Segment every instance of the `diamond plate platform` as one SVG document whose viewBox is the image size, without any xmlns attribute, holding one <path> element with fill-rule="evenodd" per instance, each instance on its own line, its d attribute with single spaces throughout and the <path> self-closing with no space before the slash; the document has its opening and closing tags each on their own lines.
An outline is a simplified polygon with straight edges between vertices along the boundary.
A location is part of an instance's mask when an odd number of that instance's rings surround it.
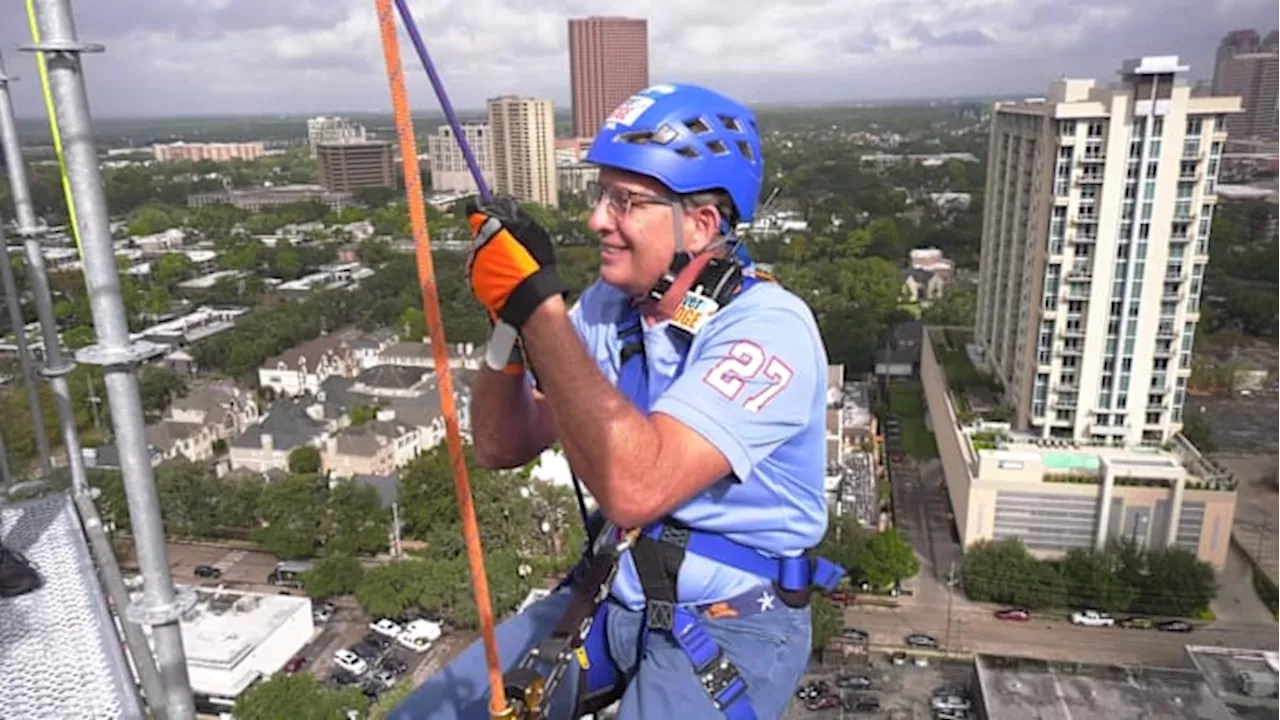
<svg viewBox="0 0 1280 720">
<path fill-rule="evenodd" d="M 0 716 L 7 718 L 144 718 L 135 690 L 134 681 L 71 498 L 64 492 L 18 503 L 0 505 L 0 538 L 7 547 L 22 552 L 39 572 L 45 583 L 40 589 L 17 598 L 0 600 Z"/>
</svg>

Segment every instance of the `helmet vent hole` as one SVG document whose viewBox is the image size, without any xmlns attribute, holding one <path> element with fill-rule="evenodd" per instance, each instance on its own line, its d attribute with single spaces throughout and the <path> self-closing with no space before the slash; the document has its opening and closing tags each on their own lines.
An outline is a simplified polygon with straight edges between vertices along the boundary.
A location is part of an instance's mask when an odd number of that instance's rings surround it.
<svg viewBox="0 0 1280 720">
<path fill-rule="evenodd" d="M 717 116 L 723 126 L 731 132 L 740 133 L 744 132 L 743 128 L 736 118 L 722 114 Z"/>
<path fill-rule="evenodd" d="M 713 154 L 720 156 L 729 154 L 730 152 L 729 148 L 725 144 L 725 143 L 719 140 L 709 140 L 706 144 Z"/>
<path fill-rule="evenodd" d="M 685 121 L 686 127 L 692 132 L 696 134 L 703 134 L 711 132 L 712 129 L 708 123 L 701 118 L 694 118 Z"/>
<path fill-rule="evenodd" d="M 653 139 L 653 132 L 647 131 L 637 131 L 625 133 L 618 136 L 619 141 L 631 144 L 649 144 Z"/>
<path fill-rule="evenodd" d="M 741 154 L 750 162 L 754 163 L 755 159 L 754 153 L 749 143 L 739 139 L 736 144 Z"/>
<path fill-rule="evenodd" d="M 676 149 L 675 153 L 688 158 L 698 158 L 701 156 L 696 149 L 687 145 Z"/>
</svg>

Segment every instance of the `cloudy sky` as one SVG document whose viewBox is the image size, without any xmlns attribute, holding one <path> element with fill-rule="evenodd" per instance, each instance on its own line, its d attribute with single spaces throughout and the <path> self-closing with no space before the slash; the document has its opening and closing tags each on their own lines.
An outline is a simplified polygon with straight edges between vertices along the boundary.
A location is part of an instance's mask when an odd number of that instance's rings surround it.
<svg viewBox="0 0 1280 720">
<path fill-rule="evenodd" d="M 1274 29 L 1277 16 L 1275 0 L 734 0 L 651 0 L 647 3 L 600 0 L 408 0 L 456 107 L 478 108 L 493 94 L 515 93 L 545 97 L 567 106 L 569 89 L 566 19 L 594 14 L 649 18 L 651 81 L 701 81 L 750 102 L 818 102 L 1042 92 L 1049 81 L 1063 75 L 1112 78 L 1122 59 L 1145 54 L 1179 54 L 1198 78 L 1209 75 L 1215 45 L 1226 31 L 1238 28 Z M 71 0 L 81 41 L 105 44 L 107 53 L 85 56 L 92 110 L 96 116 L 385 111 L 390 106 L 373 0 Z M 12 86 L 20 117 L 42 112 L 33 58 L 15 47 L 31 41 L 22 1 L 0 2 L 0 45 L 10 74 L 24 78 Z M 414 108 L 435 108 L 429 85 L 402 32 L 403 58 Z"/>
</svg>

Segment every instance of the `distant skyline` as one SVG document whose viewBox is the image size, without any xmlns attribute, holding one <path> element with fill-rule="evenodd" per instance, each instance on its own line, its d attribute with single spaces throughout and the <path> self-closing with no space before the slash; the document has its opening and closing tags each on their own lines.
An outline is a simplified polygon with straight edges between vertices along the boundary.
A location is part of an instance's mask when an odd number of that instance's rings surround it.
<svg viewBox="0 0 1280 720">
<path fill-rule="evenodd" d="M 490 96 L 517 94 L 552 99 L 558 111 L 570 109 L 567 20 L 594 14 L 648 18 L 652 82 L 699 82 L 754 104 L 845 104 L 854 102 L 1043 93 L 1050 81 L 1063 75 L 1113 80 L 1123 58 L 1178 54 L 1196 79 L 1209 78 L 1217 42 L 1229 30 L 1251 28 L 1264 34 L 1276 28 L 1275 0 L 882 0 L 741 0 L 733 6 L 655 0 L 642 15 L 634 2 L 571 0 L 408 0 L 456 108 L 479 112 Z M 373 0 L 72 0 L 80 41 L 106 45 L 106 52 L 83 57 L 92 110 L 96 117 L 365 113 L 389 112 L 390 106 Z M 0 47 L 9 74 L 22 77 L 11 86 L 18 116 L 31 119 L 44 113 L 33 55 L 15 49 L 31 41 L 22 2 L 0 3 Z M 410 44 L 401 32 L 401 52 L 413 107 L 426 112 L 439 107 Z"/>
</svg>

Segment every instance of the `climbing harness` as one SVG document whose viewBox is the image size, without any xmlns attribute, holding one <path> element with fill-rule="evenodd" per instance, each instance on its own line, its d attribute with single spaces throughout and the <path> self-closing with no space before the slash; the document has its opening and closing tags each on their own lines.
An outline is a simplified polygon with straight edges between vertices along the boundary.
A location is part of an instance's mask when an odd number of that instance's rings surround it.
<svg viewBox="0 0 1280 720">
<path fill-rule="evenodd" d="M 504 678 L 505 691 L 519 718 L 545 718 L 557 689 L 575 664 L 580 672 L 576 716 L 597 712 L 620 698 L 627 685 L 608 653 L 606 628 L 607 600 L 623 554 L 630 550 L 645 600 L 642 646 L 652 631 L 669 633 L 688 658 L 707 695 L 728 720 L 753 720 L 756 716 L 746 695 L 746 682 L 705 628 L 699 616 L 746 615 L 771 609 L 774 597 L 790 608 L 806 607 L 814 587 L 832 591 L 846 571 L 811 551 L 796 557 L 771 557 L 719 534 L 693 529 L 669 517 L 641 529 L 624 532 L 596 512 L 588 516 L 579 491 L 580 509 L 588 520 L 588 547 L 583 559 L 561 586 L 571 588 L 570 604 L 548 637 L 529 651 Z M 746 252 L 737 245 L 729 258 L 694 257 L 689 263 L 701 263 L 696 277 L 682 284 L 675 281 L 688 267 L 673 268 L 661 290 L 684 289 L 672 326 L 689 339 L 711 315 L 755 283 L 772 280 L 741 261 Z M 701 607 L 678 604 L 677 579 L 686 553 L 692 553 L 762 578 L 772 589 Z M 618 388 L 641 412 L 648 412 L 650 394 L 641 313 L 633 305 L 617 327 L 620 344 Z M 691 313 L 684 324 L 675 323 L 679 308 Z"/>
</svg>

